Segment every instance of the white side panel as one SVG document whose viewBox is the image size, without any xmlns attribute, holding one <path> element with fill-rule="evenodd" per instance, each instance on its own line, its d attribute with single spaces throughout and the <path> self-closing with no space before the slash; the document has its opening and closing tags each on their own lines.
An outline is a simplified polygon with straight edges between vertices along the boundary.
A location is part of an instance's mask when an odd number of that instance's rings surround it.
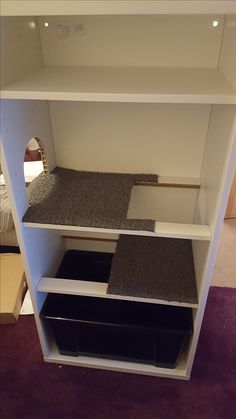
<svg viewBox="0 0 236 419">
<path fill-rule="evenodd" d="M 131 16 L 64 16 L 44 17 L 39 19 L 39 23 L 41 34 L 44 65 L 105 66 L 188 67 L 217 67 L 219 55 L 223 25 L 223 16 L 217 16 L 219 23 L 217 27 L 213 28 L 212 23 L 215 17 L 206 15 L 191 15 L 187 16 L 165 15 L 157 15 L 141 16 L 135 15 Z M 47 27 L 43 24 L 48 23 Z"/>
<path fill-rule="evenodd" d="M 4 101 L 2 104 L 2 121 L 1 144 L 1 163 L 8 191 L 16 230 L 22 255 L 23 255 L 26 275 L 34 309 L 40 337 L 45 354 L 47 350 L 47 345 L 42 331 L 41 324 L 37 315 L 45 298 L 44 294 L 39 295 L 36 291 L 37 284 L 42 275 L 46 273 L 49 269 L 53 271 L 52 263 L 57 264 L 57 256 L 59 256 L 61 240 L 58 236 L 56 232 L 49 232 L 45 230 L 41 230 L 27 229 L 27 234 L 21 220 L 28 205 L 23 171 L 23 162 L 25 150 L 28 140 L 34 136 L 40 138 L 44 144 L 47 158 L 51 169 L 55 166 L 54 152 L 51 135 L 51 131 L 48 107 L 47 103 L 42 102 L 20 101 Z"/>
<path fill-rule="evenodd" d="M 198 291 L 198 295 L 201 296 L 204 278 L 206 264 L 208 260 L 209 251 L 210 247 L 210 243 L 211 242 L 194 240 L 193 242 L 192 240 L 192 247 L 193 251 L 194 263 L 196 279 L 197 287 Z"/>
<path fill-rule="evenodd" d="M 209 288 L 212 276 L 221 231 L 228 198 L 233 177 L 236 159 L 236 110 L 235 106 L 215 106 L 212 112 L 211 121 L 209 129 L 205 155 L 202 173 L 202 184 L 205 189 L 205 195 L 204 200 L 200 197 L 198 209 L 195 215 L 195 222 L 207 222 L 210 226 L 212 237 L 210 244 L 197 241 L 193 242 L 193 252 L 199 292 L 199 309 L 197 312 L 195 320 L 195 331 L 191 347 L 188 366 L 188 375 L 190 374 L 202 321 Z M 205 208 L 201 207 L 203 201 L 205 201 Z M 200 190 L 199 196 L 202 194 Z"/>
<path fill-rule="evenodd" d="M 210 113 L 210 105 L 133 104 L 121 103 L 86 103 L 50 102 L 50 108 L 57 165 L 77 170 L 136 173 L 152 173 L 164 176 L 199 178 L 200 174 Z"/>
<path fill-rule="evenodd" d="M 212 110 L 211 119 L 208 134 L 201 178 L 201 189 L 199 195 L 198 206 L 195 218 L 196 223 L 201 222 L 209 224 L 213 234 L 217 223 L 220 203 L 224 200 L 226 203 L 231 180 L 225 185 L 225 178 L 230 156 L 232 152 L 232 148 L 234 144 L 234 137 L 236 130 L 236 106 L 214 106 Z M 205 207 L 204 209 L 201 202 L 205 202 Z"/>
<path fill-rule="evenodd" d="M 227 16 L 224 29 L 222 46 L 221 51 L 219 65 L 220 70 L 223 72 L 226 78 L 236 88 L 236 14 L 231 16 Z"/>
<path fill-rule="evenodd" d="M 26 75 L 35 70 L 42 65 L 42 58 L 40 38 L 39 30 L 37 20 L 31 17 L 13 17 L 9 18 L 2 18 L 1 23 L 1 86 L 8 84 L 18 78 Z"/>
<path fill-rule="evenodd" d="M 193 242 L 193 250 L 199 295 L 203 292 L 206 292 L 206 285 L 203 290 L 203 284 L 210 283 L 212 271 L 209 278 L 206 281 L 205 274 L 205 269 L 211 258 L 216 256 L 217 246 L 217 242 L 216 237 L 222 224 L 233 174 L 233 170 L 236 163 L 236 155 L 232 155 L 235 146 L 236 122 L 236 106 L 215 106 L 212 110 L 202 171 L 201 180 L 201 188 L 198 195 L 194 223 L 201 223 L 209 225 L 212 237 L 211 245 L 198 241 Z"/>
</svg>

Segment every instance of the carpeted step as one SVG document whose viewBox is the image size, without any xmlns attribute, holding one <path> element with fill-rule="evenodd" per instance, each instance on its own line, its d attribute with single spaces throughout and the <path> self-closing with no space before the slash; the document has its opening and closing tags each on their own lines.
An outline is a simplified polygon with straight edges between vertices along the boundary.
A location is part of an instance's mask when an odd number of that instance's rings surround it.
<svg viewBox="0 0 236 419">
<path fill-rule="evenodd" d="M 132 188 L 136 181 L 152 181 L 157 182 L 157 175 L 139 174 L 103 173 L 78 171 L 57 167 L 48 175 L 43 174 L 36 178 L 30 185 L 28 189 L 29 193 L 29 207 L 23 218 L 24 222 L 65 225 L 102 228 L 139 230 L 140 231 L 154 231 L 155 225 L 155 221 L 151 220 L 141 220 L 127 219 L 127 215 L 131 192 Z"/>
<path fill-rule="evenodd" d="M 194 267 L 191 241 L 183 239 L 121 235 L 113 259 L 108 288 L 108 294 L 141 297 L 197 304 L 198 299 Z"/>
</svg>

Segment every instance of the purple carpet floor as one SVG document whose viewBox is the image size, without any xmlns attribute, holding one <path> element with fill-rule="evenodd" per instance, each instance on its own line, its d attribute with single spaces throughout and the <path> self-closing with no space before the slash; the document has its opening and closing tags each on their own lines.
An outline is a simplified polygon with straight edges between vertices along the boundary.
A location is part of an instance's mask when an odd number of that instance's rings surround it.
<svg viewBox="0 0 236 419">
<path fill-rule="evenodd" d="M 33 316 L 21 316 L 17 325 L 0 326 L 0 339 L 1 351 L 0 358 L 1 372 L 0 419 L 138 419 L 236 419 L 236 289 L 211 287 L 204 320 L 190 382 L 90 369 L 52 364 L 47 364 L 43 362 Z"/>
</svg>

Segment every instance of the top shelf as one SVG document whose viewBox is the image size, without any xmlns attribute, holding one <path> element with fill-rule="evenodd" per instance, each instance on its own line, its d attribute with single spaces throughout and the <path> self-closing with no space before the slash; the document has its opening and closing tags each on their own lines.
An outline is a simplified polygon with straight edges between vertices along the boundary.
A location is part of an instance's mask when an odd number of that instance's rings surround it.
<svg viewBox="0 0 236 419">
<path fill-rule="evenodd" d="M 236 91 L 219 70 L 211 68 L 156 68 L 134 67 L 88 67 L 66 66 L 49 66 L 41 68 L 37 71 L 17 80 L 2 89 L 2 99 L 21 99 L 83 101 L 164 103 L 196 103 L 219 104 L 236 104 Z"/>
<path fill-rule="evenodd" d="M 171 0 L 123 0 L 72 0 L 63 1 L 53 0 L 45 0 L 41 1 L 35 0 L 28 1 L 14 0 L 10 1 L 6 0 L 2 0 L 1 5 L 1 15 L 10 16 L 17 16 L 68 15 L 78 14 L 79 15 L 102 15 L 139 14 L 203 14 L 212 13 L 217 14 L 232 13 L 236 13 L 236 4 L 235 0 L 191 0 L 187 1 Z"/>
</svg>

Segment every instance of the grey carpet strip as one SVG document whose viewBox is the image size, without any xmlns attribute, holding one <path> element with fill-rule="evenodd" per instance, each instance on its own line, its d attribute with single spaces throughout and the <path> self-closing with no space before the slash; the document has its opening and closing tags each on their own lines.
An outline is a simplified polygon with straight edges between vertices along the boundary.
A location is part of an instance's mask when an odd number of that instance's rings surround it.
<svg viewBox="0 0 236 419">
<path fill-rule="evenodd" d="M 155 220 L 128 220 L 127 215 L 130 197 L 132 188 L 137 180 L 150 181 L 157 182 L 157 175 L 89 172 L 78 171 L 57 167 L 48 175 L 42 174 L 33 181 L 28 187 L 29 199 L 29 207 L 23 218 L 23 222 L 31 222 L 49 224 L 104 228 L 146 231 L 154 231 L 155 227 Z"/>
<path fill-rule="evenodd" d="M 139 297 L 150 298 L 197 304 L 198 300 L 192 250 L 191 240 L 166 238 L 121 235 L 117 245 L 116 252 L 113 258 L 111 274 L 109 279 L 108 294 L 112 294 Z"/>
</svg>

